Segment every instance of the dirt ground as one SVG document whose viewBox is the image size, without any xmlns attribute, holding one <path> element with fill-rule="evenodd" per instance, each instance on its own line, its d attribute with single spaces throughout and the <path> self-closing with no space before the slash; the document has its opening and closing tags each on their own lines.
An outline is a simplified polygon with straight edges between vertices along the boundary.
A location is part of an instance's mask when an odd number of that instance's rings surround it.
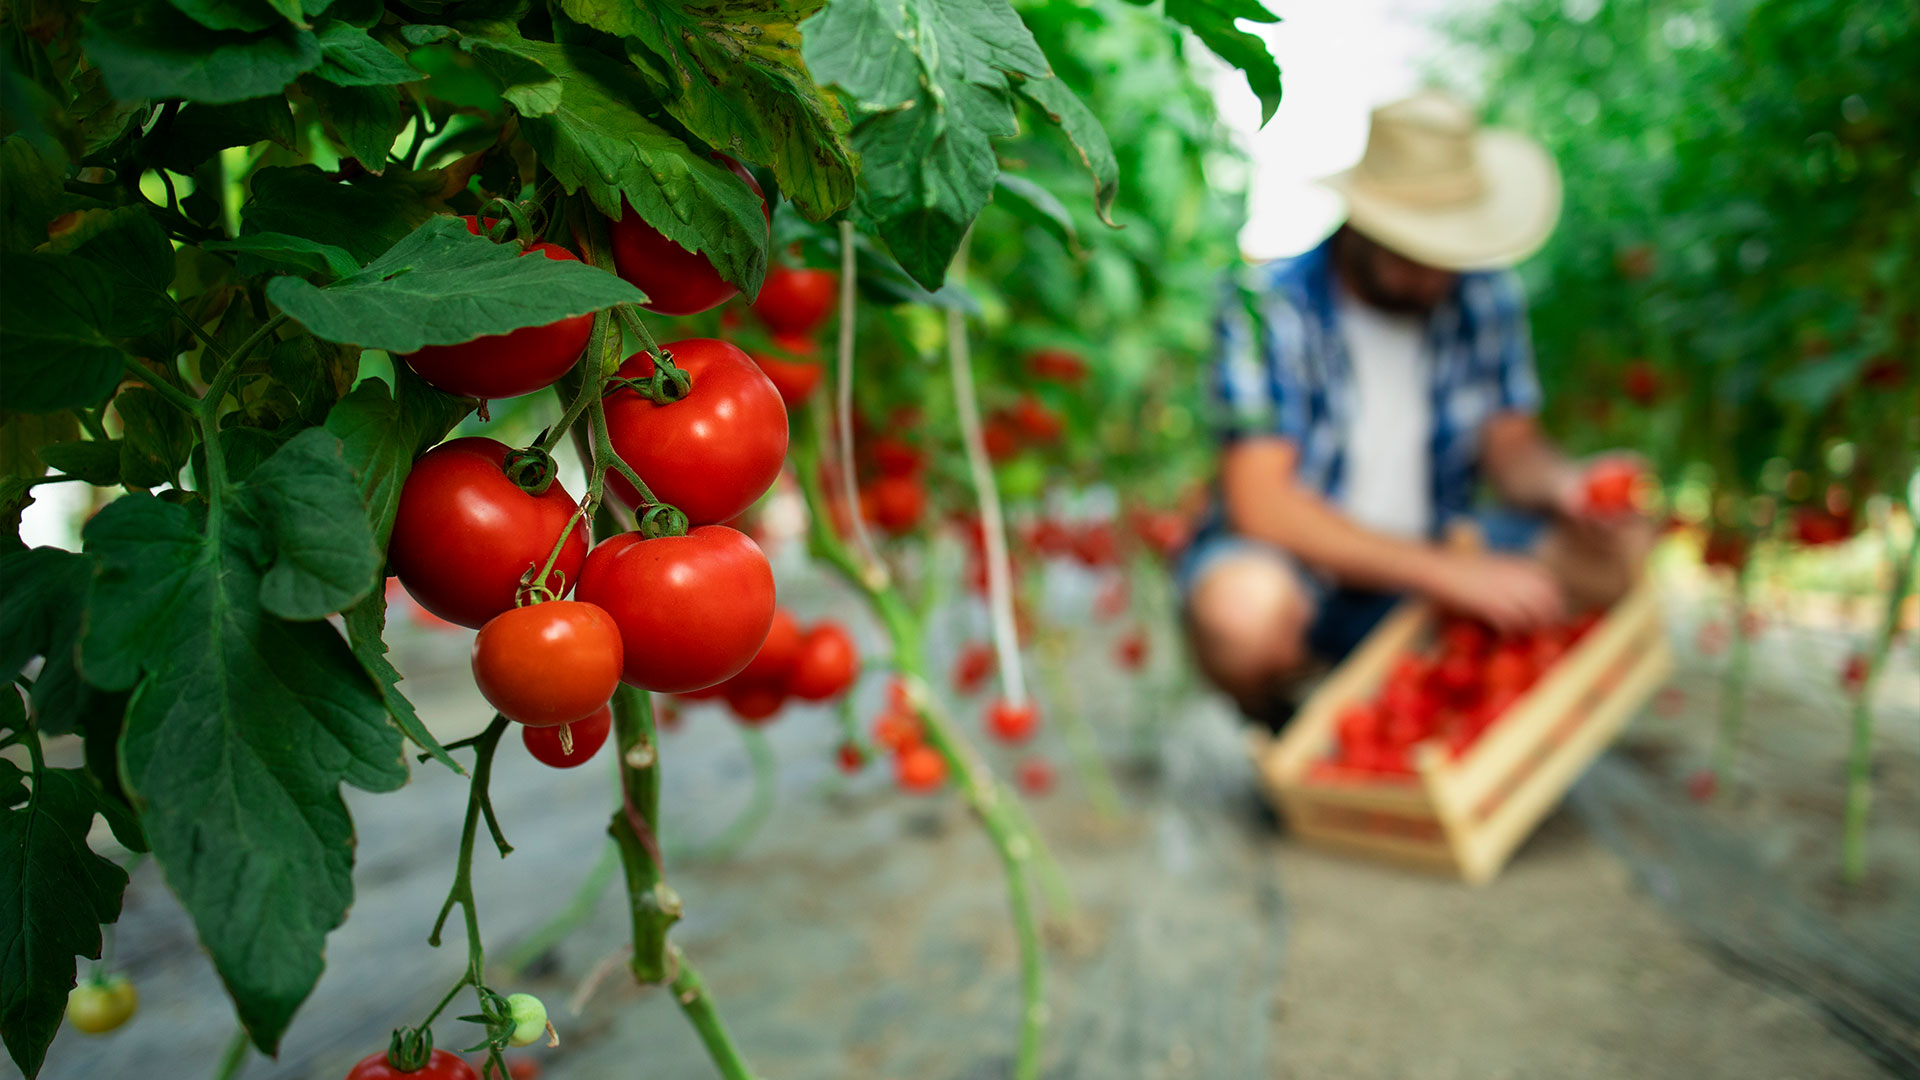
<svg viewBox="0 0 1920 1080">
<path fill-rule="evenodd" d="M 1122 769 L 1125 815 L 1110 822 L 1092 813 L 1051 730 L 1039 747 L 1062 766 L 1061 788 L 1034 809 L 1074 885 L 1078 915 L 1051 931 L 1049 1079 L 1257 1077 L 1375 1080 L 1465 1078 L 1847 1078 L 1884 1074 L 1811 998 L 1703 947 L 1700 929 L 1649 893 L 1647 867 L 1596 829 L 1597 800 L 1580 797 L 1549 819 L 1501 878 L 1481 889 L 1315 851 L 1279 834 L 1258 805 L 1239 733 L 1219 704 L 1186 691 L 1169 707 L 1112 671 L 1098 639 L 1069 662 L 1070 685 L 1111 751 L 1130 751 L 1143 709 L 1160 718 L 1145 763 Z M 781 767 L 775 813 L 744 849 L 722 860 L 681 859 L 670 871 L 689 913 L 675 937 L 702 971 L 739 1043 L 767 1080 L 983 1080 L 1007 1075 L 1014 1030 L 1014 952 L 997 861 L 956 798 L 903 798 L 878 769 L 846 782 L 831 767 L 836 728 L 827 712 L 797 710 L 769 731 Z M 494 798 L 516 852 L 503 862 L 482 851 L 475 880 L 497 986 L 542 994 L 563 1034 L 560 1049 L 532 1051 L 549 1079 L 710 1077 L 698 1043 L 668 998 L 613 975 L 590 985 L 625 933 L 617 886 L 603 894 L 587 923 L 522 975 L 499 969 L 510 948 L 566 902 L 600 855 L 613 782 L 607 770 L 547 771 L 504 744 Z M 274 1061 L 254 1058 L 244 1077 L 332 1080 L 436 1000 L 465 960 L 458 939 L 436 952 L 423 941 L 451 876 L 463 781 L 423 765 L 401 793 L 350 796 L 360 839 L 353 917 L 329 940 L 328 971 Z M 1805 850 L 1837 844 L 1832 812 L 1845 723 L 1808 692 L 1762 680 L 1754 692 L 1749 768 L 1722 805 L 1679 812 L 1727 825 L 1725 843 L 1750 845 L 1793 894 L 1866 930 L 1918 933 L 1913 731 L 1920 718 L 1920 681 L 1909 658 L 1885 687 L 1883 769 L 1909 785 L 1878 805 L 1873 889 L 1840 902 Z M 141 985 L 143 1010 L 122 1032 L 93 1040 L 62 1032 L 41 1075 L 51 1079 L 206 1076 L 232 1032 L 231 1014 L 179 908 L 149 864 L 138 869 L 118 938 L 116 963 Z M 738 732 L 715 712 L 693 712 L 664 742 L 668 843 L 718 835 L 746 803 L 751 776 Z M 1609 762 L 1669 797 L 1709 738 L 1707 660 L 1686 654 L 1680 683 L 1693 706 L 1641 720 Z M 457 737 L 481 715 L 464 669 L 465 635 L 404 631 L 396 651 L 425 719 L 445 738 Z M 1782 637 L 1759 670 L 1814 669 L 1803 641 Z M 469 1046 L 471 1027 L 442 1021 L 440 1045 Z M 1163 684 L 1173 657 L 1162 639 L 1149 685 Z"/>
</svg>

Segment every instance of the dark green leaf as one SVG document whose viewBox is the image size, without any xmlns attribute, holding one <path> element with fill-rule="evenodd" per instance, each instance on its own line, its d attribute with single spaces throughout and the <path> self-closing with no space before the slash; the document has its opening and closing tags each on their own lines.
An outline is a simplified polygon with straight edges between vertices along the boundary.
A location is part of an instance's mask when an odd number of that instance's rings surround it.
<svg viewBox="0 0 1920 1080">
<path fill-rule="evenodd" d="M 323 62 L 312 74 L 327 82 L 340 87 L 394 85 L 419 80 L 423 75 L 363 29 L 345 22 L 330 22 L 317 30 Z"/>
<path fill-rule="evenodd" d="M 112 486 L 120 483 L 121 444 L 116 440 L 98 441 L 89 440 L 62 442 L 42 447 L 38 455 L 47 465 L 66 475 L 79 477 L 88 483 L 100 486 Z"/>
<path fill-rule="evenodd" d="M 341 548 L 372 547 L 349 480 L 340 499 L 345 466 L 310 443 L 287 446 L 288 462 L 268 461 L 235 493 L 237 506 L 214 505 L 220 542 L 210 543 L 194 510 L 137 493 L 111 503 L 85 526 L 86 545 L 101 563 L 89 600 L 81 663 L 89 678 L 108 688 L 139 687 L 125 721 L 122 768 L 167 881 L 186 906 L 256 1045 L 270 1054 L 322 971 L 325 935 L 342 921 L 352 898 L 353 832 L 338 785 L 388 791 L 405 782 L 405 764 L 380 693 L 333 627 L 322 621 L 289 622 L 263 611 L 262 576 L 272 572 L 276 607 L 310 617 L 346 592 L 337 568 L 309 564 L 306 557 L 327 531 L 358 526 L 358 540 Z M 299 524 L 295 515 L 317 515 L 335 524 Z M 269 527 L 296 527 L 294 536 L 275 537 Z"/>
<path fill-rule="evenodd" d="M 161 137 L 147 140 L 155 165 L 185 175 L 223 149 L 268 141 L 284 147 L 292 147 L 295 135 L 293 120 L 287 98 L 279 94 L 223 105 L 189 104 L 181 109 Z"/>
<path fill-rule="evenodd" d="M 76 705 L 81 693 L 81 679 L 76 667 L 76 647 L 91 570 L 88 558 L 56 548 L 40 547 L 0 557 L 0 574 L 5 575 L 5 604 L 0 606 L 0 674 L 10 681 L 34 655 L 46 658 L 32 690 L 34 709 L 43 730 L 52 735 L 70 732 L 77 721 Z"/>
<path fill-rule="evenodd" d="M 47 241 L 49 222 L 62 211 L 66 199 L 62 189 L 61 172 L 24 138 L 12 136 L 0 141 L 0 249 L 24 253 Z"/>
<path fill-rule="evenodd" d="M 370 172 L 381 173 L 386 169 L 394 141 L 410 116 L 396 87 L 380 85 L 336 85 L 307 76 L 301 82 L 315 102 L 326 132 Z"/>
<path fill-rule="evenodd" d="M 39 413 L 104 401 L 120 380 L 123 352 L 104 332 L 113 314 L 113 292 L 104 273 L 93 263 L 72 255 L 25 255 L 8 253 L 0 256 L 0 279 L 7 283 L 0 291 L 0 364 L 4 374 L 9 408 Z"/>
<path fill-rule="evenodd" d="M 1043 111 L 1067 136 L 1094 179 L 1095 208 L 1102 220 L 1112 226 L 1110 211 L 1118 190 L 1118 164 L 1105 130 L 1087 107 L 1064 82 L 1055 77 L 1022 80 L 1016 85 L 1022 95 Z"/>
<path fill-rule="evenodd" d="M 91 159 L 96 155 L 119 156 L 115 146 L 124 139 L 130 140 L 138 135 L 151 111 L 150 103 L 140 100 L 122 100 L 116 97 L 108 86 L 103 73 L 98 68 L 90 67 L 75 74 L 71 82 L 76 96 L 68 111 L 75 117 L 76 132 L 80 139 L 83 159 Z"/>
<path fill-rule="evenodd" d="M 863 163 L 860 211 L 874 221 L 900 265 L 925 287 L 938 288 L 966 230 L 991 197 L 998 167 L 990 139 L 1016 133 L 1016 122 L 1007 80 L 1008 73 L 1037 79 L 1049 75 L 1046 59 L 1016 12 L 1003 0 L 905 0 L 836 0 L 805 26 L 805 59 L 817 79 L 839 86 L 853 101 L 857 116 L 853 139 Z"/>
<path fill-rule="evenodd" d="M 281 277 L 268 282 L 267 298 L 323 339 L 408 354 L 428 344 L 452 344 L 583 314 L 644 298 L 636 289 L 614 275 L 578 262 L 520 257 L 521 248 L 473 236 L 458 218 L 438 217 L 426 223 L 359 273 L 322 289 L 298 278 Z"/>
<path fill-rule="evenodd" d="M 169 0 L 174 7 L 208 29 L 252 31 L 265 29 L 287 21 L 287 16 L 269 0 Z"/>
<path fill-rule="evenodd" d="M 324 281 L 352 276 L 360 270 L 361 264 L 346 249 L 300 237 L 270 231 L 243 235 L 231 241 L 211 241 L 203 245 L 206 250 L 242 253 L 254 257 L 266 266 L 304 275 L 312 275 Z"/>
<path fill-rule="evenodd" d="M 120 481 L 130 486 L 147 488 L 174 483 L 194 444 L 193 432 L 184 413 L 156 391 L 140 386 L 121 391 L 113 401 L 124 427 L 119 465 Z"/>
<path fill-rule="evenodd" d="M 78 419 L 70 412 L 50 413 L 18 413 L 0 414 L 0 474 L 31 480 L 44 475 L 51 462 L 40 452 L 78 436 Z"/>
<path fill-rule="evenodd" d="M 387 658 L 387 647 L 383 639 L 386 613 L 386 595 L 377 590 L 345 612 L 344 620 L 351 648 L 366 670 L 379 686 L 390 715 L 407 738 L 433 758 L 458 774 L 465 775 L 466 771 L 449 754 L 422 722 L 412 704 L 397 688 L 402 677 Z"/>
<path fill-rule="evenodd" d="M 110 87 L 123 99 L 175 97 L 210 103 L 238 102 L 281 92 L 285 86 L 320 62 L 320 48 L 313 33 L 286 23 L 254 32 L 208 30 L 160 0 L 127 0 L 99 5 L 87 22 L 84 41 L 87 55 L 105 71 Z"/>
<path fill-rule="evenodd" d="M 399 402 L 394 401 L 385 383 L 372 377 L 361 382 L 331 410 L 324 425 L 344 443 L 347 462 L 356 477 L 377 547 L 385 551 L 402 487 L 415 458 L 443 438 L 472 407 L 472 402 L 436 391 L 415 378 L 400 377 Z"/>
<path fill-rule="evenodd" d="M 252 197 L 242 206 L 243 235 L 266 233 L 287 234 L 343 248 L 361 265 L 392 247 L 434 213 L 437 179 L 430 185 L 422 174 L 404 175 L 400 168 L 389 169 L 386 175 L 340 183 L 311 164 L 292 168 L 267 168 L 256 173 L 251 180 Z M 258 272 L 242 263 L 242 272 Z"/>
<path fill-rule="evenodd" d="M 522 131 L 567 192 L 584 190 L 604 215 L 621 217 L 623 197 L 646 222 L 684 248 L 705 254 L 720 274 L 749 294 L 757 292 L 766 267 L 768 232 L 763 201 L 731 172 L 644 117 L 637 105 L 647 97 L 637 75 L 618 61 L 584 47 L 515 40 L 498 44 L 537 62 L 561 80 L 561 105 L 549 116 L 522 115 Z"/>
<path fill-rule="evenodd" d="M 269 369 L 275 378 L 299 403 L 299 420 L 306 424 L 317 425 L 324 423 L 331 408 L 351 387 L 358 370 L 360 355 L 359 348 L 324 342 L 310 335 L 301 334 L 275 343 L 269 357 Z"/>
<path fill-rule="evenodd" d="M 15 64 L 10 62 L 0 69 L 0 127 L 12 137 L 24 138 L 49 160 L 64 163 L 78 157 L 82 151 L 80 138 L 62 102 Z"/>
<path fill-rule="evenodd" d="M 27 550 L 18 537 L 23 511 L 34 502 L 28 481 L 13 476 L 0 476 L 0 515 L 4 515 L 6 527 L 0 534 L 0 555 Z"/>
<path fill-rule="evenodd" d="M 1046 230 L 1064 245 L 1072 249 L 1078 247 L 1078 238 L 1070 213 L 1051 192 L 1040 185 L 1023 177 L 1002 172 L 997 180 L 999 191 L 994 202 L 1022 220 Z"/>
<path fill-rule="evenodd" d="M 466 38 L 460 43 L 480 69 L 492 78 L 496 85 L 498 95 L 523 116 L 548 116 L 558 108 L 562 99 L 561 83 L 554 74 L 535 60 L 481 38 Z"/>
<path fill-rule="evenodd" d="M 15 1063 L 28 1076 L 36 1075 L 63 1015 L 68 995 L 76 984 L 76 956 L 100 957 L 102 946 L 101 925 L 117 921 L 128 877 L 124 870 L 92 851 L 86 839 L 98 804 L 98 791 L 79 769 L 42 769 L 34 778 L 33 798 L 0 814 L 0 898 L 0 937 L 8 946 L 0 951 L 0 1032 Z M 21 769 L 11 761 L 0 761 L 0 787 L 18 788 Z"/>
<path fill-rule="evenodd" d="M 78 255 L 101 268 L 113 294 L 113 316 L 105 331 L 116 337 L 133 337 L 153 329 L 169 318 L 173 307 L 168 295 L 175 268 L 174 251 L 164 231 L 148 212 L 136 206 L 116 209 L 83 211 L 76 224 L 47 246 L 48 252 Z"/>
<path fill-rule="evenodd" d="M 641 68 L 653 71 L 672 89 L 665 97 L 667 111 L 703 141 L 745 160 L 771 163 L 782 192 L 810 217 L 818 221 L 848 206 L 855 191 L 855 169 L 846 137 L 849 121 L 838 102 L 815 83 L 802 59 L 799 23 L 819 9 L 822 0 L 660 0 L 645 4 L 608 0 L 563 0 L 569 17 L 625 39 Z"/>
<path fill-rule="evenodd" d="M 241 488 L 236 509 L 251 518 L 269 543 L 270 557 L 259 585 L 259 604 L 269 612 L 284 619 L 317 619 L 346 609 L 376 587 L 381 558 L 362 508 L 359 491 L 339 438 L 322 429 L 308 429 L 287 442 L 253 472 Z"/>
<path fill-rule="evenodd" d="M 1276 23 L 1281 21 L 1257 0 L 1166 0 L 1164 10 L 1167 17 L 1190 28 L 1211 51 L 1232 66 L 1243 70 L 1251 90 L 1262 103 L 1262 125 L 1271 120 L 1280 102 L 1282 93 L 1280 71 L 1264 40 L 1237 27 L 1237 19 L 1258 23 Z"/>
</svg>

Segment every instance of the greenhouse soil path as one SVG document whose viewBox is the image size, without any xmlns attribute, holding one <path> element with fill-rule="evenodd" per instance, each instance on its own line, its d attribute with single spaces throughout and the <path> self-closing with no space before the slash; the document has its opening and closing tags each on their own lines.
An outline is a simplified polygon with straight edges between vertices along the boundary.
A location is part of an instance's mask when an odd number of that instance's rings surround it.
<svg viewBox="0 0 1920 1080">
<path fill-rule="evenodd" d="M 1183 1077 L 1424 1078 L 1843 1078 L 1881 1075 L 1870 1059 L 1823 1024 L 1815 1008 L 1737 975 L 1698 947 L 1570 811 L 1555 814 L 1495 884 L 1482 890 L 1318 852 L 1278 836 L 1256 805 L 1239 734 L 1216 704 L 1188 700 L 1150 767 L 1124 775 L 1127 816 L 1115 823 L 1095 818 L 1064 768 L 1060 789 L 1035 809 L 1076 887 L 1081 917 L 1052 935 L 1050 1079 Z M 831 767 L 831 717 L 802 711 L 769 730 L 782 763 L 778 809 L 746 849 L 723 861 L 679 861 L 670 874 L 690 913 L 675 937 L 704 973 L 739 1041 L 768 1080 L 983 1080 L 1007 1075 L 1015 1009 L 1014 955 L 997 861 L 956 800 L 896 796 L 880 768 L 847 783 Z M 361 842 L 354 917 L 329 940 L 328 971 L 275 1061 L 252 1060 L 245 1077 L 337 1080 L 399 1021 L 423 1015 L 464 962 L 457 937 L 438 952 L 423 943 L 451 875 L 460 780 L 430 764 L 399 794 L 352 797 Z M 139 870 L 120 933 L 119 956 L 143 988 L 141 1017 L 110 1039 L 58 1039 L 43 1075 L 53 1080 L 120 1075 L 199 1077 L 231 1034 L 230 1013 L 181 913 L 149 864 Z M 485 848 L 475 860 L 482 919 L 496 961 L 571 895 L 599 855 L 613 780 L 597 767 L 564 774 L 538 767 L 508 742 L 495 775 L 496 804 L 516 852 L 502 863 Z M 572 1015 L 566 1003 L 625 933 L 619 898 L 609 889 L 585 927 L 503 989 L 539 992 L 564 1034 L 560 1049 L 536 1051 L 548 1079 L 710 1076 L 696 1040 L 663 993 L 637 990 L 615 970 Z M 665 741 L 669 845 L 718 835 L 745 803 L 751 779 L 737 734 L 716 712 L 694 712 Z M 462 635 L 409 648 L 410 690 L 443 738 L 479 712 L 464 671 Z M 1127 687 L 1110 678 L 1085 679 L 1093 719 L 1125 715 Z M 470 1028 L 442 1023 L 442 1046 L 467 1046 Z"/>
</svg>

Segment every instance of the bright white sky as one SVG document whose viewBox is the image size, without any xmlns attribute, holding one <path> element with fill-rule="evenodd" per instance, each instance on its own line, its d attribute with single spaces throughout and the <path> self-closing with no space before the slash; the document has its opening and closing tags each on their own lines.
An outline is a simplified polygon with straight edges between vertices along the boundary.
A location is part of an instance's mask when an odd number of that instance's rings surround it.
<svg viewBox="0 0 1920 1080">
<path fill-rule="evenodd" d="M 1221 68 L 1215 94 L 1224 120 L 1236 131 L 1254 162 L 1249 221 L 1241 235 L 1241 248 L 1250 259 L 1262 260 L 1304 252 L 1330 232 L 1343 216 L 1339 199 L 1311 181 L 1353 165 L 1363 151 L 1370 109 L 1421 88 L 1421 62 L 1433 59 L 1442 46 L 1432 27 L 1442 10 L 1459 5 L 1442 0 L 1265 0 L 1266 6 L 1283 20 L 1273 25 L 1240 24 L 1267 39 L 1282 69 L 1283 100 L 1267 127 L 1259 128 L 1260 106 L 1237 71 Z"/>
</svg>

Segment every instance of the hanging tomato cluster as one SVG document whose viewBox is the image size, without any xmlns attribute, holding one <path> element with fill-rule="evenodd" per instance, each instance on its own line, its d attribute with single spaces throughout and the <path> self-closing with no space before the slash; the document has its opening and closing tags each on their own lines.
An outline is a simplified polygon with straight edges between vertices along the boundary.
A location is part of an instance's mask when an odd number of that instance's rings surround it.
<svg viewBox="0 0 1920 1080">
<path fill-rule="evenodd" d="M 948 768 L 945 758 L 926 741 L 924 725 L 904 683 L 896 679 L 889 687 L 886 707 L 872 727 L 873 743 L 891 754 L 895 782 L 904 792 L 924 794 L 939 789 L 946 781 Z M 845 761 L 846 749 L 843 745 L 842 754 Z"/>
<path fill-rule="evenodd" d="M 1333 781 L 1348 776 L 1413 776 L 1415 746 L 1438 739 L 1452 758 L 1460 758 L 1577 642 L 1599 622 L 1598 614 L 1588 614 L 1567 625 L 1502 636 L 1476 620 L 1452 616 L 1442 622 L 1432 648 L 1399 657 L 1375 698 L 1348 705 L 1337 718 L 1332 756 L 1316 765 L 1314 778 Z"/>
<path fill-rule="evenodd" d="M 723 682 L 680 695 L 691 700 L 723 700 L 737 719 L 754 727 L 772 720 L 792 698 L 819 704 L 840 697 L 856 682 L 860 669 L 859 652 L 849 632 L 839 622 L 826 618 L 805 629 L 786 608 L 777 608 L 763 644 L 743 669 Z"/>
</svg>

